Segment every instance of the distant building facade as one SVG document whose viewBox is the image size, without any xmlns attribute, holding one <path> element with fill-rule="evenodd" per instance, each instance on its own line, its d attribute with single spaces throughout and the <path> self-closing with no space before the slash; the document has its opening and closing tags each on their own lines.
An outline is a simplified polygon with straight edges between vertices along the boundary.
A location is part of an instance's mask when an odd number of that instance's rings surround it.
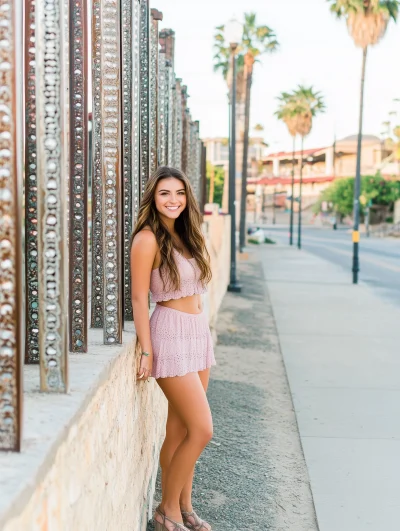
<svg viewBox="0 0 400 531">
<path fill-rule="evenodd" d="M 303 150 L 303 181 L 302 192 L 304 209 L 314 203 L 322 191 L 330 185 L 335 179 L 355 176 L 356 170 L 357 142 L 357 135 L 352 135 L 337 141 L 332 146 Z M 249 198 L 249 210 L 256 210 L 256 204 L 271 204 L 273 200 L 276 206 L 282 206 L 291 196 L 291 183 L 292 163 L 294 159 L 294 198 L 298 197 L 300 189 L 300 173 L 301 151 L 296 151 L 293 158 L 293 152 L 284 152 L 272 153 L 263 158 L 261 170 L 258 176 L 249 180 L 248 186 Z M 379 137 L 371 135 L 363 135 L 362 142 L 361 175 L 374 175 L 379 170 L 384 177 L 395 177 L 400 178 L 399 165 L 395 160 L 395 152 L 394 148 L 381 141 Z"/>
</svg>

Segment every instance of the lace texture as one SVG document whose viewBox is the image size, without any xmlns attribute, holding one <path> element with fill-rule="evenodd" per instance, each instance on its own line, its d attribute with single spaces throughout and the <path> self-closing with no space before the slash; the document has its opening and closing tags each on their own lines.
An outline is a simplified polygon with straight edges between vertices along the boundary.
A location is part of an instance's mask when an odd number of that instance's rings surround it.
<svg viewBox="0 0 400 531">
<path fill-rule="evenodd" d="M 156 378 L 182 376 L 188 373 L 204 370 L 216 364 L 214 354 L 212 339 L 206 315 L 204 313 L 198 314 L 190 314 L 166 307 L 157 305 L 150 319 L 150 329 L 153 352 L 153 363 L 152 376 Z"/>
<path fill-rule="evenodd" d="M 160 273 L 159 268 L 153 270 L 151 274 L 150 287 L 152 302 L 158 302 L 178 299 L 196 294 L 204 294 L 207 290 L 206 286 L 199 280 L 200 271 L 194 258 L 188 259 L 182 256 L 179 252 L 175 251 L 176 261 L 180 277 L 180 289 L 165 291 L 164 284 Z M 168 287 L 168 283 L 166 281 L 166 287 Z"/>
</svg>

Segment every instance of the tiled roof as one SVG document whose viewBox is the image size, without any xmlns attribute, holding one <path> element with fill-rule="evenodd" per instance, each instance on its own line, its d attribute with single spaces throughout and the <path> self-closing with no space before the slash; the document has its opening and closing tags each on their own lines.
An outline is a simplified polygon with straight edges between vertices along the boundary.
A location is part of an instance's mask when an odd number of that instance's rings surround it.
<svg viewBox="0 0 400 531">
<path fill-rule="evenodd" d="M 256 179 L 248 179 L 248 184 L 273 185 L 281 184 L 284 185 L 291 184 L 291 177 L 284 176 L 280 177 L 263 177 Z M 330 182 L 334 180 L 336 176 L 305 176 L 302 180 L 303 184 L 312 183 L 319 183 Z M 293 183 L 298 184 L 300 181 L 300 177 L 296 176 Z"/>
</svg>

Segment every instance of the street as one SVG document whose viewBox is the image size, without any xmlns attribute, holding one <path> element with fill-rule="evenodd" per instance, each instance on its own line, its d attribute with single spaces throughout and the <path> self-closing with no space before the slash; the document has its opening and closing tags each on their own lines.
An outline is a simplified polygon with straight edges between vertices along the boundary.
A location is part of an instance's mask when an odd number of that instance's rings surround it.
<svg viewBox="0 0 400 531">
<path fill-rule="evenodd" d="M 393 238 L 368 238 L 361 234 L 360 251 L 360 270 L 359 279 L 373 289 L 382 297 L 400 307 L 400 241 Z M 344 268 L 348 273 L 350 283 L 352 279 L 351 269 L 352 265 L 352 250 L 351 233 L 346 229 L 336 230 L 305 226 L 302 232 L 302 248 L 320 257 Z M 270 238 L 280 244 L 288 245 L 289 239 L 289 230 L 287 226 L 279 225 L 275 226 L 267 225 L 263 227 Z M 294 246 L 297 246 L 297 226 L 294 226 Z"/>
</svg>

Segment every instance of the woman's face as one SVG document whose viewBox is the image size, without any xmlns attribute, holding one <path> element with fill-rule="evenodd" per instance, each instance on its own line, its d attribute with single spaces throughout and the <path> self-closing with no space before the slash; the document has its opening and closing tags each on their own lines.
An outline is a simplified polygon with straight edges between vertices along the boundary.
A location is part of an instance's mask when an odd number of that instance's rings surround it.
<svg viewBox="0 0 400 531">
<path fill-rule="evenodd" d="M 155 204 L 157 209 L 161 216 L 163 216 L 169 219 L 177 219 L 184 209 L 186 208 L 187 200 L 185 187 L 182 181 L 174 177 L 168 177 L 170 178 L 161 179 L 156 186 L 155 195 Z"/>
</svg>

